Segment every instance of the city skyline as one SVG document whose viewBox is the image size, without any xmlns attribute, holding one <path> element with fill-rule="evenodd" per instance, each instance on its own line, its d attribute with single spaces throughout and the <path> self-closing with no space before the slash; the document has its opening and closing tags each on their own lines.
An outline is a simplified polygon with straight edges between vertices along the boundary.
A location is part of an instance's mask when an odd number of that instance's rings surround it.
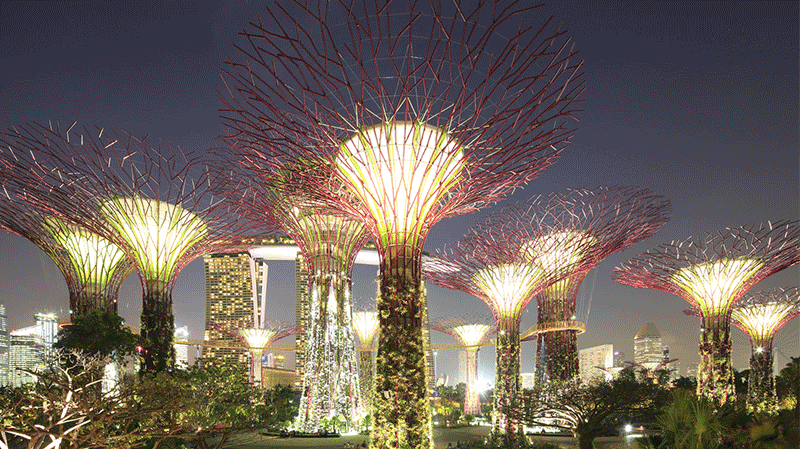
<svg viewBox="0 0 800 449">
<path fill-rule="evenodd" d="M 568 188 L 593 188 L 599 185 L 637 185 L 669 198 L 674 206 L 673 218 L 657 234 L 603 261 L 587 278 L 578 294 L 578 308 L 588 331 L 577 338 L 580 349 L 607 344 L 633 355 L 633 338 L 642 324 L 652 321 L 683 368 L 698 361 L 699 322 L 682 314 L 686 302 L 676 296 L 616 284 L 609 278 L 613 267 L 661 243 L 745 224 L 798 218 L 797 109 L 797 4 L 772 2 L 765 4 L 707 2 L 701 7 L 688 2 L 639 3 L 615 2 L 555 2 L 530 16 L 534 26 L 551 15 L 564 25 L 585 62 L 587 89 L 576 135 L 555 164 L 504 202 L 470 215 L 445 220 L 433 227 L 424 250 L 432 253 L 457 242 L 469 227 L 504 204 Z M 105 5 L 92 12 L 85 5 L 9 2 L 2 11 L 2 57 L 8 68 L 0 77 L 0 125 L 3 129 L 31 121 L 58 120 L 121 128 L 193 149 L 219 146 L 213 139 L 222 131 L 216 92 L 225 89 L 218 77 L 225 55 L 233 53 L 237 33 L 264 8 L 254 2 L 203 4 Z M 5 305 L 10 329 L 24 327 L 38 311 L 67 314 L 67 288 L 54 264 L 29 241 L 0 232 L 0 303 Z M 179 275 L 174 293 L 176 325 L 188 325 L 190 339 L 201 340 L 205 313 L 202 257 L 191 262 Z M 294 262 L 275 262 L 270 268 L 268 303 L 276 306 L 274 319 L 294 322 Z M 488 313 L 488 308 L 475 297 L 427 284 L 431 319 L 467 313 Z M 126 280 L 120 292 L 119 312 L 129 324 L 138 327 L 141 295 L 135 273 Z M 796 318 L 777 334 L 775 369 L 782 369 L 789 356 L 800 356 L 797 340 L 800 329 Z M 375 299 L 374 266 L 354 269 L 354 299 Z M 742 332 L 732 329 L 734 367 L 740 371 L 749 365 L 749 341 Z M 752 290 L 798 285 L 798 270 L 795 266 L 759 283 Z M 437 373 L 458 373 L 456 349 L 439 351 Z M 479 376 L 493 380 L 494 350 L 480 350 Z M 535 342 L 522 345 L 522 372 L 532 372 Z M 522 331 L 535 324 L 536 308 L 532 303 L 523 314 Z M 456 340 L 432 331 L 433 345 L 453 345 Z M 80 24 L 89 13 L 101 27 Z M 287 338 L 276 345 L 292 346 Z"/>
</svg>

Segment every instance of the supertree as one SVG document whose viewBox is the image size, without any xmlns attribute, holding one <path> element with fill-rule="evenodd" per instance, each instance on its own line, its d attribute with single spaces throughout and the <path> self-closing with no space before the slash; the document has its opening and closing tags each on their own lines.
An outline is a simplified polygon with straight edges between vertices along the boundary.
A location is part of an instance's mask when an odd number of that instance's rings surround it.
<svg viewBox="0 0 800 449">
<path fill-rule="evenodd" d="M 491 317 L 475 316 L 470 318 L 454 317 L 448 317 L 435 320 L 431 323 L 431 329 L 445 333 L 455 338 L 463 345 L 466 356 L 466 386 L 464 402 L 464 414 L 482 414 L 478 390 L 476 389 L 478 366 L 478 352 L 482 344 L 496 331 L 494 321 Z"/>
<path fill-rule="evenodd" d="M 725 229 L 714 234 L 710 233 L 703 238 L 693 238 L 661 245 L 622 264 L 613 271 L 612 278 L 618 282 L 636 287 L 658 289 L 684 298 L 701 314 L 701 339 L 699 351 L 701 357 L 697 378 L 697 394 L 710 398 L 716 405 L 722 405 L 735 395 L 731 362 L 730 321 L 733 306 L 751 287 L 766 277 L 800 262 L 800 228 L 797 221 L 782 221 L 775 223 L 764 223 Z"/>
<path fill-rule="evenodd" d="M 303 156 L 322 159 L 321 169 L 330 169 L 359 201 L 343 200 L 339 191 L 308 182 L 306 188 L 366 223 L 381 255 L 379 312 L 381 319 L 376 371 L 375 421 L 371 439 L 374 447 L 430 447 L 431 434 L 430 410 L 427 404 L 422 329 L 423 296 L 419 260 L 429 228 L 443 217 L 467 213 L 498 200 L 513 188 L 535 177 L 563 149 L 573 131 L 566 126 L 576 111 L 574 104 L 583 87 L 579 67 L 562 31 L 547 21 L 539 28 L 527 25 L 532 8 L 486 2 L 468 10 L 457 3 L 444 9 L 439 3 L 327 2 L 295 2 L 267 7 L 266 16 L 241 34 L 240 60 L 229 59 L 223 77 L 227 86 L 222 117 L 228 131 L 227 142 L 241 155 L 238 160 L 262 159 L 278 168 Z"/>
<path fill-rule="evenodd" d="M 244 343 L 251 353 L 250 377 L 252 380 L 253 385 L 257 385 L 261 389 L 263 388 L 261 362 L 262 356 L 265 349 L 276 341 L 301 331 L 297 325 L 280 322 L 275 322 L 265 321 L 261 323 L 261 327 L 249 327 L 247 322 L 234 323 L 210 322 L 207 323 L 208 327 L 228 335 Z"/>
<path fill-rule="evenodd" d="M 0 213 L 0 229 L 18 235 L 31 241 L 52 259 L 63 275 L 68 287 L 70 313 L 73 318 L 95 311 L 108 311 L 117 312 L 117 298 L 121 284 L 133 270 L 134 266 L 118 246 L 83 227 L 71 223 L 59 216 L 57 212 L 46 207 L 42 199 L 27 190 L 27 184 L 19 183 L 24 179 L 17 174 L 17 179 L 6 176 L 5 169 L 15 170 L 15 166 L 6 153 L 0 151 L 0 168 L 2 172 L 4 201 Z M 69 201 L 58 192 L 48 195 L 47 202 L 55 203 Z"/>
<path fill-rule="evenodd" d="M 774 414 L 778 412 L 778 407 L 773 370 L 773 352 L 772 347 L 775 334 L 789 321 L 800 314 L 800 302 L 799 287 L 773 289 L 747 294 L 736 303 L 731 314 L 733 324 L 747 334 L 751 343 L 750 372 L 749 370 L 747 407 L 750 412 L 764 412 Z"/>
<path fill-rule="evenodd" d="M 143 290 L 141 336 L 145 339 L 142 371 L 164 371 L 174 365 L 172 291 L 177 274 L 183 266 L 198 256 L 214 252 L 236 251 L 246 248 L 244 234 L 250 230 L 240 218 L 235 208 L 211 194 L 209 186 L 215 182 L 210 175 L 207 156 L 148 141 L 146 136 L 140 138 L 123 131 L 110 131 L 96 127 L 77 127 L 74 122 L 64 133 L 58 126 L 35 124 L 15 127 L 3 133 L 4 158 L 13 157 L 13 166 L 23 179 L 36 180 L 29 188 L 41 202 L 39 207 L 54 211 L 64 221 L 98 235 L 118 246 L 136 265 Z"/>
<path fill-rule="evenodd" d="M 521 388 L 520 373 L 520 340 L 519 325 L 523 308 L 542 290 L 576 272 L 586 262 L 579 260 L 572 266 L 566 267 L 555 264 L 539 264 L 528 257 L 525 250 L 533 240 L 540 254 L 556 253 L 562 247 L 573 246 L 588 254 L 590 247 L 587 239 L 574 239 L 566 233 L 556 234 L 537 234 L 534 228 L 508 229 L 496 213 L 476 226 L 452 248 L 439 253 L 439 266 L 430 261 L 426 266 L 426 278 L 437 285 L 470 293 L 484 301 L 493 312 L 498 333 L 496 347 L 496 378 L 494 394 L 493 423 L 495 433 L 504 433 L 506 439 L 513 441 L 522 437 L 522 430 L 518 394 Z"/>
<path fill-rule="evenodd" d="M 372 413 L 371 405 L 372 401 L 374 372 L 374 362 L 375 352 L 373 343 L 378 334 L 379 328 L 379 322 L 376 310 L 364 310 L 356 310 L 353 315 L 353 327 L 359 341 L 360 346 L 359 357 L 359 376 L 361 396 L 361 406 L 365 413 Z"/>
<path fill-rule="evenodd" d="M 281 170 L 282 176 L 263 176 L 269 172 L 261 160 L 251 160 L 246 164 L 240 164 L 230 158 L 232 154 L 221 151 L 217 169 L 225 176 L 217 176 L 224 181 L 215 187 L 230 200 L 239 202 L 245 218 L 264 227 L 278 226 L 298 245 L 308 272 L 309 301 L 308 346 L 306 352 L 306 363 L 297 426 L 304 431 L 317 431 L 321 420 L 337 416 L 350 425 L 358 412 L 359 389 L 358 370 L 353 331 L 352 300 L 352 273 L 356 256 L 367 240 L 365 225 L 361 222 L 338 212 L 328 203 L 309 196 L 305 187 L 296 175 L 306 170 L 316 184 L 336 182 L 335 178 L 320 176 L 322 172 L 314 169 L 313 163 L 305 159 Z"/>
<path fill-rule="evenodd" d="M 541 371 L 543 380 L 569 380 L 578 376 L 578 360 L 577 335 L 585 330 L 585 325 L 577 320 L 577 296 L 579 288 L 588 272 L 606 257 L 654 234 L 670 218 L 671 206 L 669 201 L 644 189 L 636 187 L 603 187 L 592 190 L 580 189 L 537 196 L 528 201 L 511 206 L 502 211 L 500 220 L 509 228 L 520 234 L 531 233 L 542 234 L 539 238 L 530 240 L 523 248 L 524 256 L 548 269 L 555 267 L 576 271 L 566 278 L 544 289 L 537 295 L 538 317 L 536 332 L 540 334 L 537 343 L 537 361 L 542 360 L 537 369 Z M 536 245 L 546 243 L 548 239 L 577 243 L 559 247 L 553 251 L 544 251 Z"/>
</svg>

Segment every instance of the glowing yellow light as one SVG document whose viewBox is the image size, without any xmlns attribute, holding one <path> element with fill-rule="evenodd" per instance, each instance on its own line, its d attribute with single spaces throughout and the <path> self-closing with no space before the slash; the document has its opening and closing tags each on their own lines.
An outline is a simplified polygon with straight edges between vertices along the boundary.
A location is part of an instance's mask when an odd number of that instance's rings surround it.
<svg viewBox="0 0 800 449">
<path fill-rule="evenodd" d="M 360 341 L 362 348 L 366 348 L 370 347 L 374 338 L 378 332 L 379 326 L 379 322 L 377 312 L 368 311 L 353 312 L 353 327 Z"/>
<path fill-rule="evenodd" d="M 467 346 L 474 346 L 480 344 L 485 337 L 491 330 L 492 326 L 484 324 L 469 324 L 454 327 L 453 332 L 458 335 L 463 344 Z"/>
<path fill-rule="evenodd" d="M 525 300 L 529 300 L 534 290 L 542 279 L 543 270 L 536 265 L 523 263 L 506 263 L 477 270 L 472 279 L 474 285 L 480 289 L 491 303 L 488 304 L 493 311 L 501 317 L 515 317 Z"/>
<path fill-rule="evenodd" d="M 525 259 L 540 265 L 551 272 L 558 272 L 572 268 L 597 244 L 597 238 L 586 231 L 580 230 L 564 230 L 545 234 L 525 243 L 520 251 Z"/>
<path fill-rule="evenodd" d="M 263 349 L 270 343 L 272 338 L 276 335 L 275 331 L 270 329 L 254 328 L 248 328 L 246 329 L 239 329 L 239 332 L 245 340 L 249 348 L 254 349 Z"/>
<path fill-rule="evenodd" d="M 747 329 L 747 333 L 753 341 L 765 341 L 772 338 L 781 322 L 788 316 L 797 310 L 797 306 L 791 303 L 779 302 L 770 302 L 772 303 L 757 304 L 740 307 L 734 307 L 731 313 L 731 318 L 742 326 Z"/>
<path fill-rule="evenodd" d="M 52 217 L 45 221 L 44 226 L 53 238 L 67 253 L 68 257 L 81 285 L 97 285 L 102 288 L 107 285 L 119 263 L 126 257 L 124 252 L 116 245 L 98 235 L 79 226 L 69 224 L 58 218 Z"/>
<path fill-rule="evenodd" d="M 722 258 L 715 261 L 690 265 L 679 270 L 672 275 L 672 280 L 690 294 L 699 304 L 705 315 L 719 313 L 728 309 L 746 281 L 755 274 L 764 265 L 760 260 L 748 258 Z"/>
<path fill-rule="evenodd" d="M 339 171 L 349 183 L 361 201 L 366 205 L 375 221 L 383 244 L 410 242 L 420 235 L 432 209 L 456 185 L 464 164 L 461 144 L 444 130 L 423 123 L 407 122 L 389 122 L 361 130 L 342 143 L 336 162 Z"/>
<path fill-rule="evenodd" d="M 207 226 L 196 214 L 188 211 L 179 206 L 156 200 L 137 197 L 116 197 L 101 203 L 102 213 L 134 250 L 134 255 L 145 277 L 158 279 L 167 282 L 172 275 L 180 259 L 189 248 L 203 238 L 207 233 Z"/>
</svg>

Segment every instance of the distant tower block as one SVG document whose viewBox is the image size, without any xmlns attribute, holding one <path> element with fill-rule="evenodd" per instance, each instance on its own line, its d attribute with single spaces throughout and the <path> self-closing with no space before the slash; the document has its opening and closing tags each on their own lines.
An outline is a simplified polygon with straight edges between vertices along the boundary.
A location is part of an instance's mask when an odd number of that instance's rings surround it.
<svg viewBox="0 0 800 449">
<path fill-rule="evenodd" d="M 487 340 L 489 336 L 495 333 L 494 320 L 489 317 L 476 316 L 468 318 L 459 318 L 453 317 L 437 319 L 431 324 L 432 329 L 445 333 L 455 338 L 463 345 L 466 356 L 466 376 L 465 383 L 466 387 L 464 403 L 464 414 L 476 415 L 482 413 L 477 387 L 478 353 L 480 346 Z"/>
<path fill-rule="evenodd" d="M 376 363 L 376 410 L 370 439 L 374 447 L 430 448 L 432 427 L 428 401 L 423 323 L 424 297 L 421 275 L 422 250 L 430 227 L 444 217 L 468 213 L 498 200 L 502 195 L 533 178 L 552 161 L 572 133 L 567 125 L 577 111 L 572 105 L 582 90 L 578 64 L 559 30 L 545 22 L 530 28 L 530 9 L 514 6 L 498 9 L 486 2 L 462 10 L 458 15 L 434 2 L 409 5 L 368 3 L 332 4 L 320 15 L 321 1 L 291 11 L 269 6 L 268 23 L 244 32 L 250 45 L 224 69 L 228 93 L 222 113 L 231 146 L 241 150 L 243 161 L 261 163 L 279 178 L 287 175 L 281 165 L 306 158 L 323 160 L 322 170 L 331 169 L 358 201 L 340 195 L 340 186 L 309 182 L 306 188 L 366 223 L 381 255 L 379 311 L 382 316 Z M 264 30 L 291 24 L 292 33 L 273 33 Z M 495 26 L 485 27 L 477 17 L 493 17 Z M 272 65 L 276 57 L 292 64 Z"/>
<path fill-rule="evenodd" d="M 585 326 L 577 315 L 577 300 L 578 290 L 587 273 L 606 257 L 654 234 L 668 219 L 671 213 L 670 201 L 645 189 L 631 187 L 599 187 L 593 190 L 569 190 L 536 197 L 526 202 L 508 207 L 501 213 L 508 228 L 523 233 L 538 232 L 541 236 L 531 240 L 521 248 L 525 257 L 551 271 L 560 270 L 573 271 L 568 277 L 544 289 L 536 298 L 538 304 L 537 345 L 538 359 L 546 360 L 543 376 L 546 380 L 567 380 L 578 376 L 577 335 L 585 331 Z M 550 248 L 549 238 L 566 243 L 547 252 L 539 247 Z"/>
<path fill-rule="evenodd" d="M 772 346 L 774 337 L 778 330 L 800 313 L 800 298 L 797 287 L 769 290 L 747 295 L 738 301 L 732 310 L 732 323 L 747 334 L 751 343 L 750 373 L 748 379 L 748 391 L 747 408 L 752 413 L 777 413 L 778 407 L 773 370 L 773 355 Z"/>
<path fill-rule="evenodd" d="M 730 321 L 733 306 L 751 287 L 766 277 L 800 262 L 800 228 L 795 220 L 782 222 L 759 224 L 736 228 L 727 228 L 714 234 L 707 234 L 705 238 L 692 238 L 676 243 L 664 244 L 634 258 L 615 269 L 611 277 L 620 283 L 637 287 L 657 289 L 680 296 L 701 314 L 701 341 L 699 350 L 701 359 L 697 374 L 698 394 L 709 398 L 719 405 L 726 403 L 735 395 L 731 362 Z"/>
<path fill-rule="evenodd" d="M 208 187 L 216 182 L 209 171 L 210 156 L 205 153 L 194 153 L 147 141 L 147 136 L 139 138 L 129 133 L 71 125 L 64 133 L 57 127 L 34 125 L 18 126 L 3 134 L 3 146 L 9 149 L 4 157 L 13 152 L 16 179 L 35 180 L 26 193 L 35 198 L 39 208 L 49 210 L 60 219 L 94 233 L 118 246 L 137 267 L 143 292 L 141 335 L 146 342 L 142 371 L 166 371 L 174 365 L 172 291 L 177 274 L 187 263 L 201 255 L 221 251 L 237 252 L 236 242 L 251 230 L 228 203 L 210 194 Z"/>
<path fill-rule="evenodd" d="M 647 368 L 651 371 L 664 360 L 664 355 L 661 334 L 653 323 L 648 322 L 643 324 L 639 331 L 634 338 L 634 362 Z"/>
</svg>

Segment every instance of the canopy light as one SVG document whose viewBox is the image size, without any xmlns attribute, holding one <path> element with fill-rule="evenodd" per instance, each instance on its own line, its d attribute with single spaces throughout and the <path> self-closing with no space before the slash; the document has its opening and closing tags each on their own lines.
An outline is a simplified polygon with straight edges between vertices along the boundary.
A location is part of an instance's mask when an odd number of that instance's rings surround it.
<svg viewBox="0 0 800 449">
<path fill-rule="evenodd" d="M 370 347 L 374 338 L 377 334 L 379 329 L 379 322 L 377 312 L 371 311 L 359 311 L 353 313 L 353 327 L 360 341 L 362 348 L 366 348 Z"/>
<path fill-rule="evenodd" d="M 248 328 L 244 329 L 239 329 L 239 332 L 250 349 L 262 349 L 268 346 L 277 333 L 276 330 L 259 328 Z"/>
<path fill-rule="evenodd" d="M 207 234 L 207 226 L 196 214 L 188 211 L 179 206 L 156 200 L 138 197 L 115 197 L 102 202 L 101 211 L 122 237 L 134 250 L 133 255 L 145 277 L 157 279 L 167 282 L 173 274 L 182 255 Z"/>
<path fill-rule="evenodd" d="M 719 313 L 727 309 L 736 298 L 737 294 L 748 279 L 758 272 L 763 264 L 759 259 L 751 258 L 722 258 L 714 261 L 690 265 L 677 270 L 672 276 L 672 280 L 690 294 L 695 299 L 705 315 Z"/>
<path fill-rule="evenodd" d="M 465 346 L 475 346 L 481 344 L 485 338 L 492 330 L 492 326 L 484 324 L 471 324 L 467 325 L 463 325 L 455 327 L 452 330 L 458 337 Z"/>
<path fill-rule="evenodd" d="M 458 182 L 458 177 L 464 169 L 464 159 L 461 144 L 443 129 L 417 122 L 390 121 L 386 123 L 363 129 L 342 143 L 336 162 L 338 169 L 376 221 L 377 230 L 383 244 L 404 242 L 414 241 L 428 221 L 431 210 Z"/>
<path fill-rule="evenodd" d="M 485 294 L 486 298 L 490 303 L 490 308 L 500 317 L 515 317 L 519 313 L 519 309 L 524 300 L 529 297 L 543 277 L 543 270 L 536 265 L 524 263 L 506 263 L 481 269 L 476 271 L 472 278 L 473 284 Z"/>
<path fill-rule="evenodd" d="M 98 235 L 82 227 L 69 224 L 58 218 L 52 217 L 44 221 L 44 226 L 52 237 L 66 252 L 68 257 L 81 285 L 96 285 L 104 288 L 111 280 L 119 263 L 126 258 L 124 251 L 114 244 Z"/>
</svg>

